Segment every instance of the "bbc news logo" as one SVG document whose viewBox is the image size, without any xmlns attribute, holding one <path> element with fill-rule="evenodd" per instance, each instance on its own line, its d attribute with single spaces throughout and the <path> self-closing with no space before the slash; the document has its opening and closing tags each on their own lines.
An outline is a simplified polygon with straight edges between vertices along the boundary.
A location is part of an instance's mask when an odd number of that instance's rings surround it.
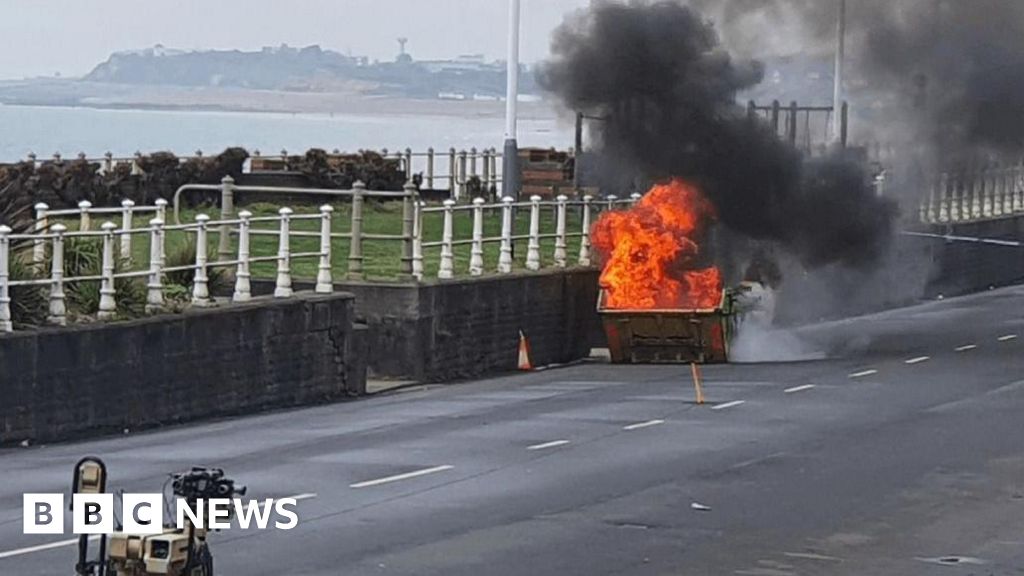
<svg viewBox="0 0 1024 576">
<path fill-rule="evenodd" d="M 194 506 L 183 499 L 176 499 L 175 526 L 179 530 L 191 526 L 216 530 L 233 529 L 232 518 L 239 529 L 266 529 L 291 530 L 298 526 L 299 518 L 295 511 L 297 500 L 292 498 L 257 500 L 227 499 L 197 499 Z M 72 520 L 72 533 L 76 535 L 108 535 L 115 532 L 115 503 L 113 494 L 77 494 L 73 495 L 70 513 Z M 165 524 L 163 494 L 128 494 L 121 495 L 120 519 L 125 533 L 146 535 L 163 533 Z M 65 534 L 65 499 L 63 494 L 23 494 L 23 522 L 25 534 Z"/>
</svg>

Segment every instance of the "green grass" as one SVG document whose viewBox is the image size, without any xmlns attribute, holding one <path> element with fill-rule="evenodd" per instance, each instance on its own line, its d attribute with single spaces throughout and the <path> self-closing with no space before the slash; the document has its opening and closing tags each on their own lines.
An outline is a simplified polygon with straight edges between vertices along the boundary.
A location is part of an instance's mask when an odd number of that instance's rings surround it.
<svg viewBox="0 0 1024 576">
<path fill-rule="evenodd" d="M 400 279 L 402 242 L 398 240 L 363 240 L 363 274 L 366 279 L 386 281 Z M 363 230 L 365 234 L 385 234 L 400 235 L 402 230 L 402 205 L 397 202 L 377 203 L 368 201 L 364 206 Z M 332 245 L 332 267 L 335 281 L 343 280 L 348 272 L 348 257 L 351 243 L 346 239 L 335 239 Z M 149 262 L 149 235 L 133 234 L 132 249 L 133 269 L 146 269 Z M 256 257 L 275 256 L 278 249 L 278 236 L 251 235 L 251 256 Z M 424 242 L 441 241 L 444 217 L 442 213 L 428 213 L 423 216 Z M 347 233 L 351 231 L 351 205 L 346 203 L 335 204 L 332 220 L 332 232 Z M 318 258 L 292 259 L 291 267 L 293 278 L 314 279 L 318 268 Z M 472 239 L 472 211 L 456 212 L 454 223 L 455 241 Z M 440 260 L 440 246 L 424 248 L 424 279 L 436 278 Z M 468 276 L 471 245 L 454 246 L 455 276 Z M 484 237 L 499 237 L 501 230 L 501 210 L 496 208 L 484 214 Z M 484 243 L 484 260 L 485 274 L 496 274 L 500 246 L 499 242 Z M 319 252 L 319 239 L 294 237 L 290 241 L 291 253 Z M 169 230 L 166 240 L 166 253 L 171 254 L 187 243 L 191 233 Z M 256 203 L 237 208 L 249 210 L 256 217 L 277 216 L 279 205 Z M 261 262 L 252 264 L 253 278 L 275 278 L 277 262 Z M 555 229 L 555 207 L 543 207 L 541 215 L 541 234 L 553 233 Z M 529 209 L 518 209 L 514 225 L 516 235 L 527 235 L 529 230 Z M 205 213 L 216 219 L 219 213 L 216 207 L 181 211 L 181 223 L 192 223 L 198 213 Z M 543 267 L 553 265 L 554 238 L 541 240 L 541 258 Z M 580 232 L 581 220 L 579 208 L 570 208 L 567 217 L 567 233 L 571 234 Z M 292 222 L 291 229 L 297 231 L 319 232 L 320 220 L 299 220 Z M 516 243 L 514 270 L 525 270 L 526 240 Z M 578 254 L 579 238 L 569 237 L 567 241 L 568 262 L 573 265 Z M 220 234 L 212 227 L 208 238 L 211 252 L 216 252 Z M 316 206 L 294 206 L 295 214 L 319 214 Z M 277 223 L 253 223 L 253 229 L 277 230 Z M 231 235 L 232 260 L 237 256 L 237 236 Z M 78 220 L 69 220 L 64 223 L 71 229 L 77 229 Z M 99 229 L 100 221 L 94 218 L 93 229 Z M 139 217 L 135 223 L 136 227 L 144 226 Z"/>
</svg>

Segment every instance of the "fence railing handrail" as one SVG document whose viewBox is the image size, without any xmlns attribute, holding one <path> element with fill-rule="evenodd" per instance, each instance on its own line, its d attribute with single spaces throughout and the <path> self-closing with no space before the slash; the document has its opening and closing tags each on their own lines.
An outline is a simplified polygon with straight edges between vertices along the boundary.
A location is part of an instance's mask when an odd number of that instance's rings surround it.
<svg viewBox="0 0 1024 576">
<path fill-rule="evenodd" d="M 295 214 L 291 208 L 282 207 L 274 217 L 254 217 L 248 210 L 239 212 L 238 217 L 227 220 L 213 220 L 205 214 L 196 215 L 194 223 L 170 225 L 158 218 L 150 220 L 148 229 L 119 228 L 113 221 L 104 222 L 99 231 L 89 229 L 72 231 L 58 222 L 34 234 L 13 234 L 11 228 L 0 225 L 0 333 L 13 331 L 10 288 L 24 286 L 49 286 L 48 324 L 65 325 L 67 321 L 67 307 L 64 285 L 77 282 L 100 282 L 100 299 L 97 317 L 102 320 L 112 319 L 117 311 L 115 282 L 120 279 L 147 277 L 146 312 L 154 312 L 164 308 L 164 274 L 190 270 L 194 272 L 191 301 L 193 306 L 204 307 L 212 303 L 209 291 L 209 269 L 236 266 L 234 302 L 251 300 L 250 265 L 257 262 L 278 261 L 274 295 L 280 298 L 292 296 L 291 260 L 303 258 L 319 258 L 317 283 L 315 289 L 317 293 L 333 293 L 331 262 L 331 216 L 334 209 L 329 205 L 322 205 L 318 214 Z M 31 241 L 37 247 L 42 242 L 51 246 L 49 278 L 10 280 L 11 244 L 12 240 Z M 100 274 L 64 276 L 64 242 L 70 238 L 102 238 L 102 265 Z M 119 236 L 123 238 L 148 232 L 150 239 L 149 270 L 115 271 L 115 242 Z M 194 264 L 167 267 L 165 241 L 168 231 L 185 231 L 196 235 Z M 208 255 L 208 232 L 213 227 L 237 226 L 238 242 L 237 259 L 218 258 L 211 262 Z M 279 240 L 277 254 L 272 256 L 255 256 L 251 254 L 250 234 L 252 222 L 277 222 Z M 321 239 L 319 252 L 295 252 L 291 250 L 292 221 L 319 220 L 322 224 L 318 235 Z M 38 258 L 40 252 L 33 247 L 33 261 L 38 266 L 45 265 L 45 258 Z"/>
<path fill-rule="evenodd" d="M 925 224 L 973 222 L 1008 217 L 1024 212 L 1024 163 L 1010 165 L 982 167 L 953 172 L 946 172 L 933 176 L 919 202 L 918 219 Z"/>
</svg>

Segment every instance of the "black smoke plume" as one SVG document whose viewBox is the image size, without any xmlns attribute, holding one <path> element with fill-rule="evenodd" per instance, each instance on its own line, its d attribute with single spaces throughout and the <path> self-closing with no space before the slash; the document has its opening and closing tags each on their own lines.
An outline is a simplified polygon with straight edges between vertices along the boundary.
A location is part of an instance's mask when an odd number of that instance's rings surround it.
<svg viewBox="0 0 1024 576">
<path fill-rule="evenodd" d="M 745 237 L 776 242 L 810 267 L 836 263 L 857 266 L 871 264 L 881 255 L 892 232 L 894 206 L 875 196 L 863 167 L 841 155 L 807 161 L 759 121 L 748 118 L 736 101 L 737 93 L 762 81 L 763 67 L 755 61 L 736 61 L 721 45 L 715 28 L 698 11 L 674 1 L 598 2 L 566 21 L 554 34 L 551 59 L 542 66 L 539 75 L 543 87 L 558 95 L 568 108 L 606 119 L 596 125 L 606 158 L 616 166 L 632 170 L 654 182 L 679 176 L 699 186 L 715 205 L 721 223 Z"/>
<path fill-rule="evenodd" d="M 1024 4 L 1019 0 L 847 0 L 848 24 L 847 38 L 849 69 L 847 87 L 856 109 L 877 111 L 869 124 L 855 123 L 857 130 L 883 139 L 929 145 L 940 163 L 986 153 L 1019 154 L 1024 147 Z M 690 0 L 692 5 L 708 10 L 724 28 L 727 44 L 748 54 L 777 50 L 789 38 L 788 48 L 830 55 L 834 45 L 838 2 L 821 0 Z"/>
</svg>

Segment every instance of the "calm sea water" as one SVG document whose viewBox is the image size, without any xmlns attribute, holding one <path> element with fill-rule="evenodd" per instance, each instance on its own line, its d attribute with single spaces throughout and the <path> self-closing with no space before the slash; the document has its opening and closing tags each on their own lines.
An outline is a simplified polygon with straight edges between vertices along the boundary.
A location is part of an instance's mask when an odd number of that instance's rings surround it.
<svg viewBox="0 0 1024 576">
<path fill-rule="evenodd" d="M 278 154 L 282 148 L 295 153 L 314 147 L 347 151 L 384 148 L 424 150 L 431 146 L 438 150 L 493 147 L 502 149 L 504 122 L 502 118 L 425 115 L 339 115 L 129 110 L 102 110 L 86 108 L 0 106 L 0 163 L 24 159 L 31 150 L 43 159 L 59 151 L 67 158 L 82 152 L 97 159 L 109 150 L 116 156 L 129 156 L 137 151 L 147 152 L 168 150 L 180 155 L 191 154 L 198 149 L 208 153 L 218 152 L 229 146 L 241 146 L 267 154 Z M 556 119 L 520 121 L 519 145 L 566 148 L 572 145 L 572 127 Z"/>
</svg>

